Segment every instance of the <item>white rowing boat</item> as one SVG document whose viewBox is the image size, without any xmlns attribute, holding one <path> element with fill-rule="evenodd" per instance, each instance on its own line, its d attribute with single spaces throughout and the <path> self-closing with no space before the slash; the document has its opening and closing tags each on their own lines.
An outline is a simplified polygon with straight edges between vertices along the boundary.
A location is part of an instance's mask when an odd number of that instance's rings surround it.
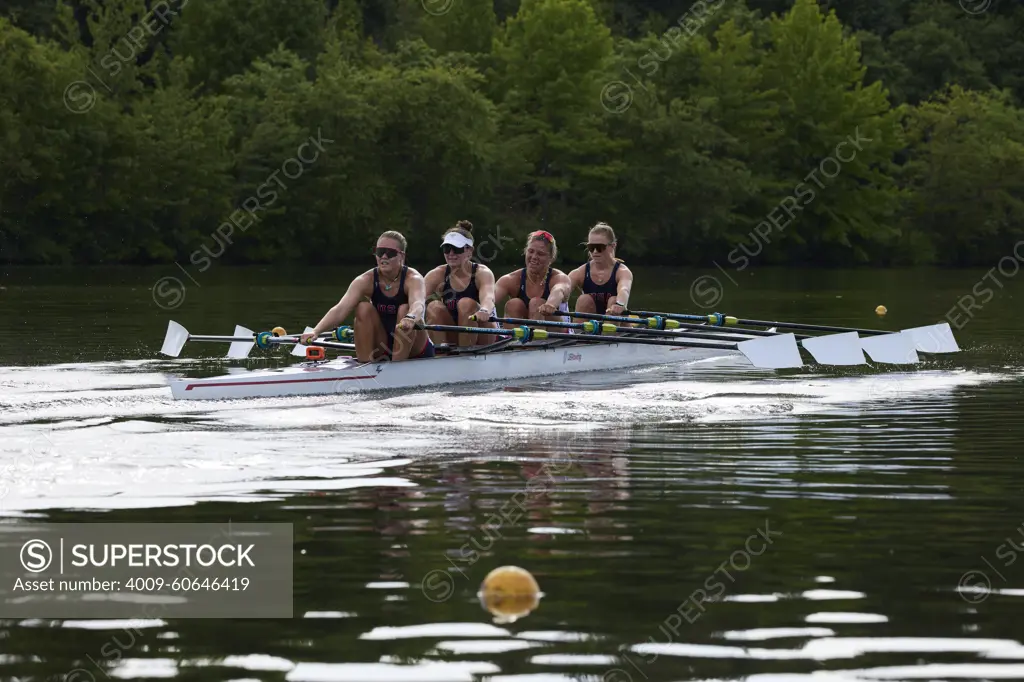
<svg viewBox="0 0 1024 682">
<path fill-rule="evenodd" d="M 417 389 L 452 384 L 512 380 L 575 372 L 624 369 L 639 366 L 700 359 L 731 353 L 720 349 L 616 344 L 587 345 L 573 344 L 553 347 L 525 347 L 496 352 L 443 356 L 394 362 L 362 363 L 348 357 L 319 362 L 306 362 L 284 368 L 248 372 L 244 374 L 198 379 L 179 379 L 170 382 L 173 397 L 177 399 L 215 399 L 334 394 L 389 389 Z"/>
<path fill-rule="evenodd" d="M 508 340 L 498 349 L 454 349 L 433 357 L 394 362 L 360 362 L 351 357 L 306 361 L 283 368 L 236 372 L 224 376 L 174 379 L 169 382 L 174 399 L 204 400 L 340 394 L 370 391 L 425 388 L 456 384 L 514 380 L 579 372 L 620 370 L 653 365 L 684 363 L 716 357 L 734 357 L 760 368 L 776 369 L 802 367 L 801 348 L 822 364 L 849 365 L 865 364 L 865 352 L 876 362 L 910 365 L 919 361 L 917 352 L 954 352 L 958 349 L 947 324 L 941 324 L 862 338 L 853 332 L 796 339 L 795 334 L 738 331 L 710 328 L 699 338 L 684 338 L 685 332 L 667 332 L 657 340 L 629 334 L 600 338 L 587 335 L 519 345 Z M 267 342 L 269 333 L 256 334 L 240 325 L 230 337 L 192 336 L 180 325 L 171 320 L 161 352 L 176 358 L 187 340 L 230 342 L 227 358 L 238 359 L 246 357 L 259 338 Z M 293 344 L 292 355 L 304 355 L 306 347 L 298 344 L 296 336 L 269 339 L 274 344 Z M 351 351 L 352 345 L 322 341 L 312 345 Z"/>
</svg>

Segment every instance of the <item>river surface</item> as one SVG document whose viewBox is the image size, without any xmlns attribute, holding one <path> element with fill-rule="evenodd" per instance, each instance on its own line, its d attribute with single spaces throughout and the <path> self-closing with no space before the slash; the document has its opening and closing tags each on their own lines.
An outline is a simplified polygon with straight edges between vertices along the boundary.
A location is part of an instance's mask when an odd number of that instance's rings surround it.
<svg viewBox="0 0 1024 682">
<path fill-rule="evenodd" d="M 633 302 L 639 307 L 894 330 L 939 322 L 974 288 L 976 308 L 955 314 L 960 354 L 924 356 L 919 365 L 760 371 L 733 360 L 387 395 L 196 402 L 172 401 L 166 382 L 171 376 L 213 374 L 280 362 L 259 357 L 231 366 L 219 346 L 191 344 L 178 360 L 157 355 L 169 318 L 198 334 L 230 334 L 236 323 L 257 330 L 311 326 L 343 293 L 353 269 L 286 272 L 273 268 L 215 268 L 195 279 L 171 269 L 0 269 L 0 457 L 2 522 L 280 522 L 293 524 L 295 542 L 293 619 L 162 619 L 134 620 L 14 618 L 0 621 L 0 680 L 84 682 L 112 679 L 566 682 L 573 679 L 618 682 L 689 680 L 809 681 L 1024 679 L 1024 514 L 1024 343 L 1024 277 L 986 276 L 986 271 L 638 270 Z M 505 564 L 531 571 L 544 594 L 531 612 L 510 622 L 485 611 L 476 595 L 487 572 Z M 522 513 L 492 521 L 514 499 Z"/>
</svg>

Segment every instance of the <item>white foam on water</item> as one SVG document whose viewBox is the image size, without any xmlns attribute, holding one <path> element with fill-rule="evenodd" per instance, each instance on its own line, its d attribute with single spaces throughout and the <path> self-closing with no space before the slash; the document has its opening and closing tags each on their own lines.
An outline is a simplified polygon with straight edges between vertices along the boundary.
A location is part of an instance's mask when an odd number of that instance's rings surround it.
<svg viewBox="0 0 1024 682">
<path fill-rule="evenodd" d="M 1005 658 L 1024 659 L 1024 646 L 1012 640 L 953 638 L 900 637 L 858 638 L 826 637 L 809 641 L 801 647 L 792 649 L 777 648 L 735 647 L 714 645 L 679 643 L 649 643 L 633 645 L 629 649 L 639 654 L 675 656 L 686 658 L 719 658 L 757 660 L 804 660 L 821 661 L 854 658 L 867 654 L 886 653 L 972 653 L 991 658 Z"/>
<path fill-rule="evenodd" d="M 483 623 L 470 623 L 428 623 L 419 625 L 403 626 L 385 626 L 377 627 L 367 633 L 360 635 L 359 640 L 392 640 L 416 638 L 486 637 L 509 637 L 511 633 L 506 629 Z"/>
<path fill-rule="evenodd" d="M 781 628 L 762 628 L 747 630 L 722 632 L 719 636 L 726 640 L 749 641 L 762 641 L 770 639 L 800 637 L 826 637 L 835 635 L 835 631 L 825 628 L 816 628 L 812 627 L 804 628 L 793 627 L 789 628 L 779 627 Z"/>
<path fill-rule="evenodd" d="M 429 652 L 430 655 L 436 655 L 440 652 L 458 655 L 470 655 L 503 653 L 541 646 L 541 644 L 520 639 L 492 639 L 490 640 L 448 640 L 439 642 L 434 645 L 434 651 Z"/>
<path fill-rule="evenodd" d="M 886 623 L 890 620 L 887 616 L 880 614 L 849 612 L 820 612 L 811 614 L 805 616 L 805 622 L 809 623 L 854 624 Z"/>
<path fill-rule="evenodd" d="M 476 676 L 500 672 L 499 668 L 492 663 L 478 662 L 443 662 L 426 661 L 411 665 L 401 665 L 386 663 L 300 663 L 284 677 L 287 682 L 335 682 L 342 680 L 349 682 L 475 682 Z"/>
<path fill-rule="evenodd" d="M 5 471 L 7 491 L 0 500 L 0 515 L 12 516 L 53 507 L 103 510 L 191 505 L 201 501 L 269 501 L 288 495 L 371 487 L 413 487 L 397 470 L 416 459 L 472 453 L 520 452 L 528 448 L 569 455 L 582 441 L 590 453 L 602 439 L 614 451 L 614 431 L 635 423 L 642 426 L 734 422 L 757 430 L 760 442 L 794 442 L 800 430 L 785 419 L 813 413 L 849 414 L 851 409 L 878 409 L 878 382 L 898 382 L 902 399 L 934 399 L 961 387 L 1008 379 L 1012 374 L 926 370 L 846 377 L 806 376 L 779 378 L 775 373 L 735 368 L 721 361 L 614 373 L 557 377 L 521 385 L 516 392 L 503 391 L 501 384 L 397 395 L 329 396 L 220 401 L 174 401 L 163 386 L 168 376 L 151 370 L 169 365 L 145 361 L 0 369 L 0 470 Z M 900 435 L 863 428 L 848 436 L 853 442 Z M 901 494 L 945 500 L 946 491 L 906 489 Z M 805 493 L 843 500 L 842 491 L 814 491 L 805 485 Z M 915 468 L 919 463 L 873 462 L 871 467 Z M 934 431 L 928 435 L 940 450 L 943 434 Z M 750 463 L 725 461 L 716 466 L 750 467 Z M 573 532 L 544 526 L 537 533 Z M 623 459 L 619 474 L 636 464 Z M 864 465 L 836 463 L 836 470 Z M 908 428 L 906 438 L 923 438 Z"/>
</svg>

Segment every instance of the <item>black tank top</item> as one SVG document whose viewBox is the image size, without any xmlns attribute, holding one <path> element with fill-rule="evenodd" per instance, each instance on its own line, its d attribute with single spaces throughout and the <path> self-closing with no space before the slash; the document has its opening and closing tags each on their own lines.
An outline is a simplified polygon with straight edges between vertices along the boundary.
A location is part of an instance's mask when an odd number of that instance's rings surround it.
<svg viewBox="0 0 1024 682">
<path fill-rule="evenodd" d="M 456 292 L 452 288 L 450 280 L 451 268 L 446 265 L 442 300 L 447 308 L 453 319 L 458 319 L 458 301 L 464 298 L 468 298 L 479 302 L 479 292 L 475 281 L 475 277 L 479 263 L 473 263 L 471 275 L 468 285 L 464 290 Z"/>
<path fill-rule="evenodd" d="M 528 305 L 530 300 L 526 292 L 527 274 L 526 268 L 523 268 L 521 275 L 521 280 L 518 298 Z M 550 280 L 552 276 L 553 270 L 549 267 L 545 281 L 545 287 L 541 298 L 547 299 L 550 295 Z"/>
<path fill-rule="evenodd" d="M 605 300 L 611 295 L 617 295 L 617 271 L 621 263 L 618 260 L 613 267 L 608 281 L 600 285 L 596 284 L 591 278 L 590 272 L 591 264 L 589 261 L 586 265 L 585 276 L 582 288 L 583 294 L 599 295 L 603 295 Z"/>
<path fill-rule="evenodd" d="M 399 275 L 397 292 L 393 297 L 385 295 L 380 289 L 378 268 L 374 268 L 374 283 L 371 301 L 376 309 L 390 340 L 393 336 L 397 321 L 398 308 L 408 302 L 408 296 L 404 289 L 404 282 L 408 266 L 403 266 Z"/>
</svg>

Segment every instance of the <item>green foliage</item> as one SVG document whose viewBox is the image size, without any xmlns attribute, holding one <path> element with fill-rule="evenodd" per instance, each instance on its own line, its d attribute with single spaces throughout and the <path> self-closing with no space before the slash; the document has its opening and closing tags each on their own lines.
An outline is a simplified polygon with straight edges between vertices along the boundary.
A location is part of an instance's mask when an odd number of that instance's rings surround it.
<svg viewBox="0 0 1024 682">
<path fill-rule="evenodd" d="M 910 117 L 911 156 L 905 171 L 914 193 L 914 226 L 934 247 L 934 259 L 943 264 L 962 265 L 979 262 L 995 264 L 1002 256 L 1011 255 L 1024 223 L 1024 112 L 1014 107 L 1007 93 L 978 94 L 953 85 L 948 91 L 919 106 Z"/>
<path fill-rule="evenodd" d="M 974 16 L 947 0 L 704 0 L 682 8 L 663 0 L 353 0 L 169 0 L 158 17 L 150 0 L 59 0 L 47 8 L 22 0 L 0 5 L 0 261 L 29 263 L 140 263 L 181 261 L 203 269 L 215 257 L 230 263 L 293 261 L 312 263 L 364 262 L 371 239 L 387 228 L 404 231 L 417 266 L 435 261 L 439 234 L 461 217 L 512 238 L 542 225 L 572 245 L 599 219 L 615 226 L 626 259 L 703 265 L 724 260 L 798 192 L 814 190 L 783 230 L 773 230 L 761 263 L 992 265 L 1011 248 L 1024 220 L 1024 7 L 1001 2 Z M 518 250 L 505 248 L 500 258 L 514 262 Z M 569 262 L 584 255 L 565 248 Z"/>
<path fill-rule="evenodd" d="M 171 48 L 175 54 L 192 58 L 195 64 L 192 81 L 214 87 L 226 78 L 243 72 L 255 60 L 282 46 L 308 59 L 313 58 L 322 48 L 323 28 L 327 15 L 324 3 L 319 0 L 203 0 L 188 2 L 182 9 L 180 21 L 174 26 Z"/>
</svg>

